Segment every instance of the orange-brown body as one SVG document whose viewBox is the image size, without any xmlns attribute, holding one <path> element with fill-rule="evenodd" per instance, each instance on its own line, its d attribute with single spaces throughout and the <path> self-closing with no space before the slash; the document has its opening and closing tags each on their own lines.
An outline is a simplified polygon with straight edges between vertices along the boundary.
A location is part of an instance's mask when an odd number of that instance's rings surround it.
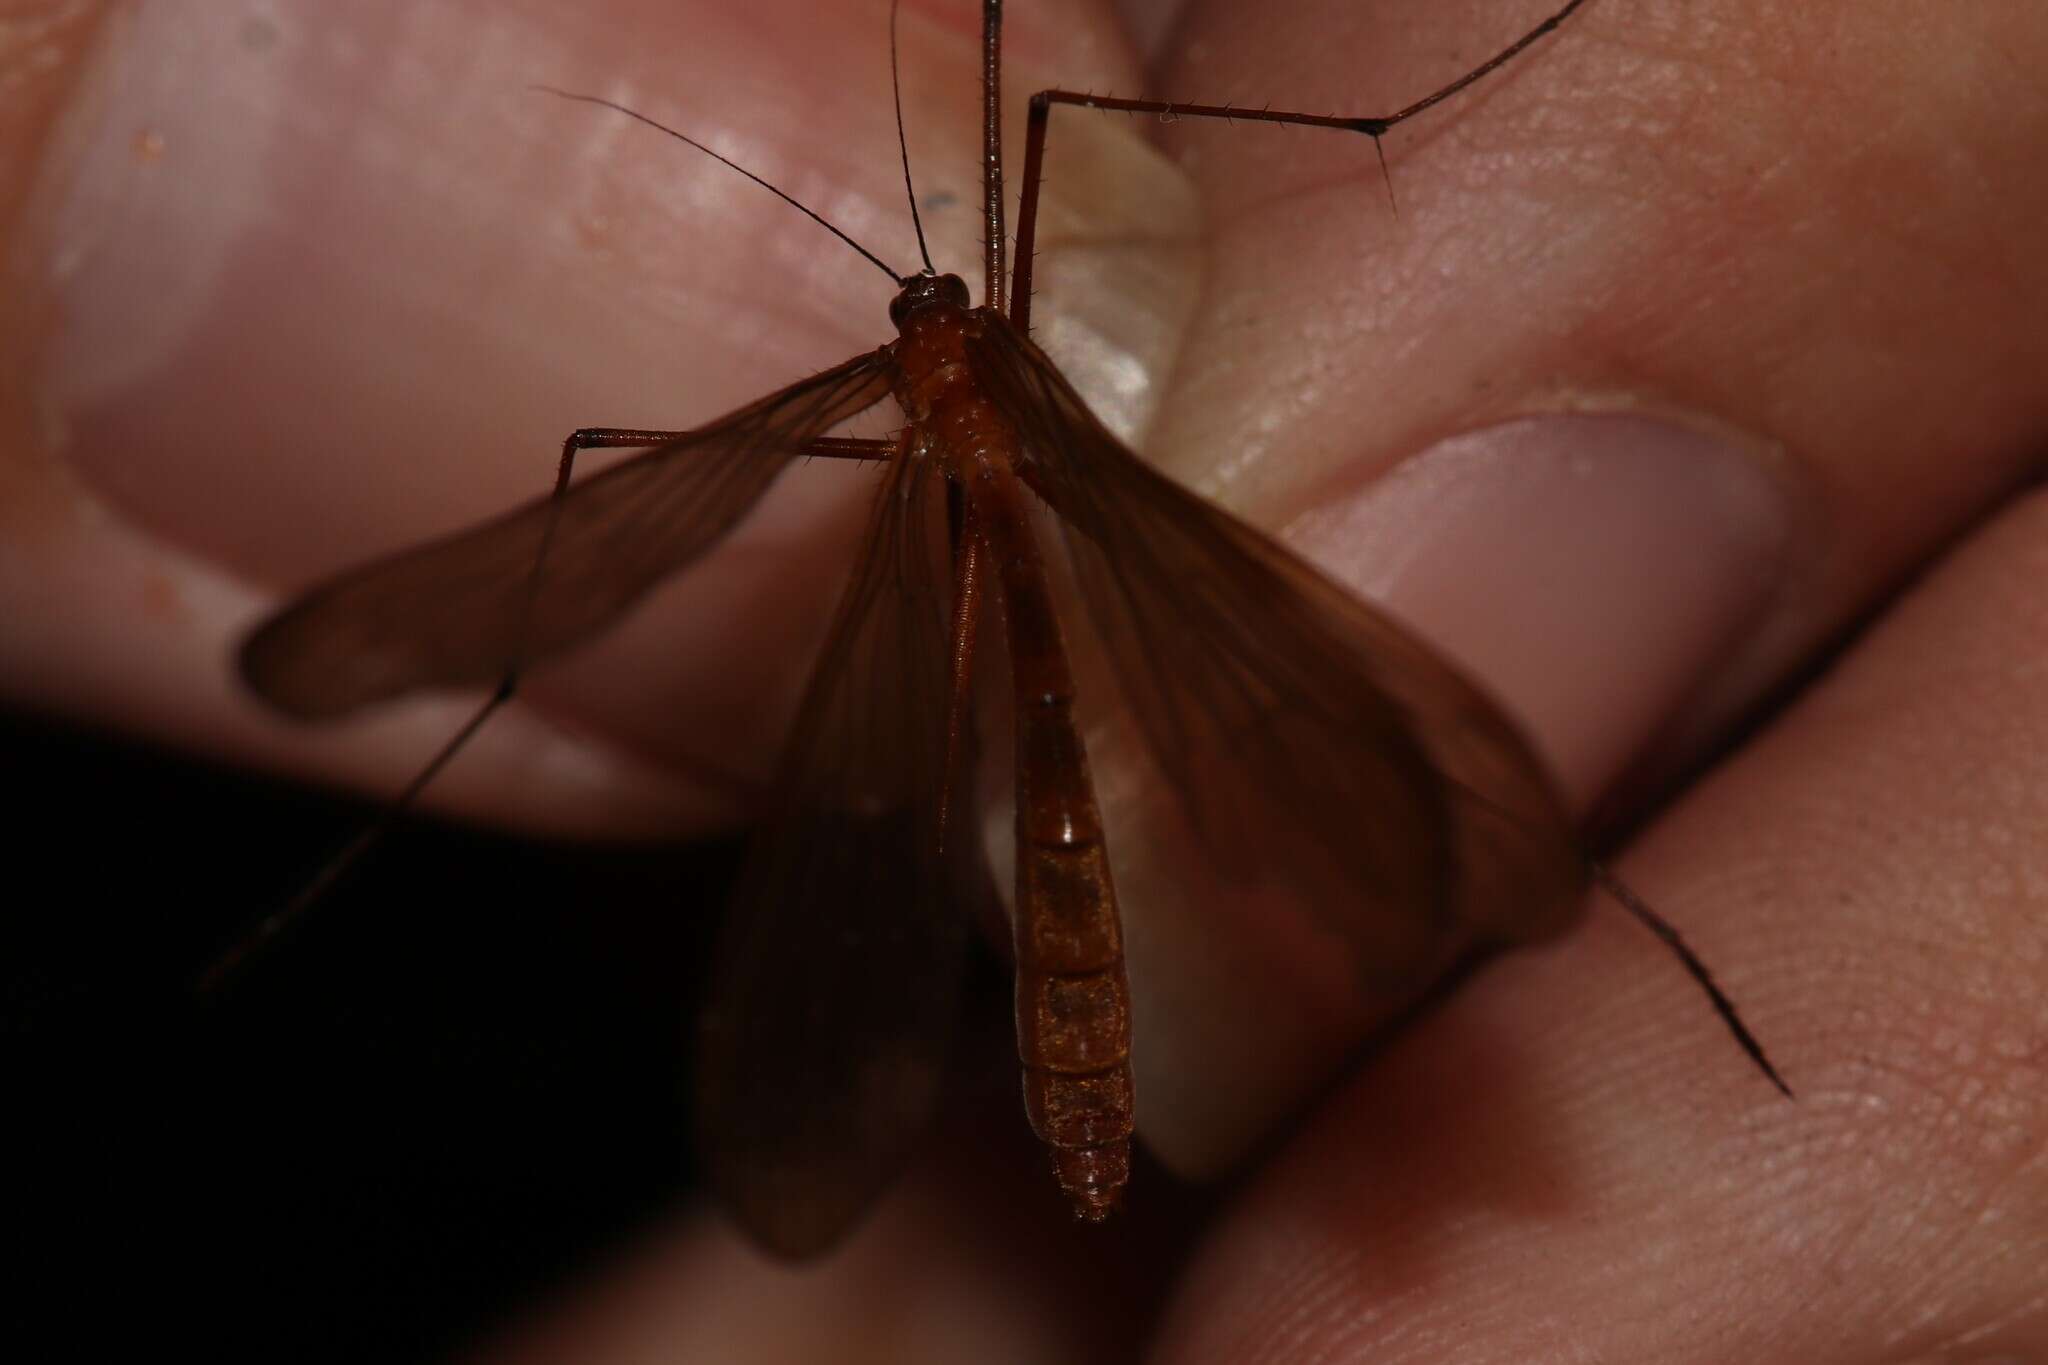
<svg viewBox="0 0 2048 1365">
<path fill-rule="evenodd" d="M 295 719 L 329 718 L 420 689 L 492 684 L 493 695 L 393 804 L 402 810 L 541 660 L 571 651 L 728 538 L 791 461 L 806 456 L 895 461 L 793 728 L 759 837 L 739 878 L 701 1029 L 696 1112 L 710 1184 L 761 1244 L 791 1258 L 819 1254 L 843 1234 L 892 1174 L 936 1104 L 962 965 L 960 902 L 985 890 L 959 839 L 971 664 L 984 595 L 1001 602 L 1014 676 L 1017 768 L 1016 999 L 1027 1111 L 1081 1217 L 1104 1218 L 1127 1182 L 1132 1125 L 1131 1018 L 1119 917 L 1086 756 L 1074 721 L 1072 676 L 1026 489 L 1066 520 L 1077 582 L 1140 730 L 1184 814 L 1222 861 L 1300 896 L 1375 980 L 1420 983 L 1460 933 L 1500 943 L 1537 939 L 1567 924 L 1588 870 L 1542 761 L 1511 722 L 1450 666 L 1268 538 L 1149 470 L 1108 432 L 1028 337 L 1039 186 L 1049 113 L 1057 105 L 1346 129 L 1378 138 L 1505 64 L 1586 3 L 1575 0 L 1459 79 L 1389 115 L 1349 118 L 1041 90 L 1029 105 L 1015 267 L 1006 290 L 998 0 L 982 0 L 984 307 L 972 308 L 962 280 L 935 272 L 918 225 L 924 273 L 906 277 L 773 185 L 733 166 L 821 223 L 896 283 L 894 342 L 793 383 L 694 431 L 583 427 L 564 440 L 554 494 L 469 530 L 390 556 L 317 585 L 250 635 L 239 665 L 253 691 Z M 950 679 L 924 476 L 933 468 L 956 492 Z M 351 851 L 216 965 L 216 978 L 303 913 Z M 827 435 L 893 391 L 908 423 L 890 440 Z M 1662 922 L 1610 880 L 1610 888 L 1676 947 L 1747 1050 L 1776 1079 L 1726 1001 Z M 644 453 L 571 486 L 578 451 L 626 448 Z M 567 95 L 638 119 L 733 165 L 687 135 L 607 99 Z"/>
<path fill-rule="evenodd" d="M 1035 1133 L 1053 1149 L 1056 1174 L 1081 1217 L 1098 1221 L 1113 1209 L 1128 1178 L 1134 1091 L 1129 1063 L 1130 1007 L 1119 916 L 1087 759 L 1073 716 L 1074 684 L 1043 558 L 1031 526 L 1019 435 L 985 395 L 965 351 L 965 337 L 1007 322 L 986 309 L 968 309 L 965 284 L 951 275 L 911 280 L 891 311 L 901 334 L 894 351 L 900 374 L 896 395 L 908 420 L 911 457 L 938 459 L 965 499 L 964 531 L 999 586 L 1013 671 L 1017 783 L 1016 890 L 1013 914 L 1018 1040 L 1027 1109 Z"/>
</svg>

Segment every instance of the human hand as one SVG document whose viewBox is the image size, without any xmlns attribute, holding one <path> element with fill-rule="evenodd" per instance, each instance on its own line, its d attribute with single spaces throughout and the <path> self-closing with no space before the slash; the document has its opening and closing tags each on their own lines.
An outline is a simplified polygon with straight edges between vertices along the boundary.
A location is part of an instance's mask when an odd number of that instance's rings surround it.
<svg viewBox="0 0 2048 1365">
<path fill-rule="evenodd" d="M 1159 1313 L 1162 1358 L 1485 1357 L 1768 1358 L 2026 1350 L 2043 1218 L 2038 1129 L 2040 749 L 2028 679 L 2038 508 L 2020 495 L 2041 445 L 2041 101 L 2026 80 L 2048 40 L 2034 14 L 1740 4 L 1644 11 L 1598 0 L 1513 75 L 1389 142 L 1398 220 L 1363 149 L 1304 134 L 1183 126 L 1168 134 L 1194 176 L 1205 268 L 1195 301 L 1139 300 L 1184 335 L 1147 451 L 1408 615 L 1521 715 L 1581 802 L 1641 765 L 1687 761 L 1995 508 L 1944 564 L 1628 850 L 1624 872 L 1707 950 L 1802 1095 L 1787 1106 L 1746 1069 L 1656 950 L 1602 911 L 1556 950 L 1505 960 L 1337 1089 L 1228 1194 L 1175 1274 L 1073 1261 L 1065 1234 L 959 1222 L 957 1165 L 910 1183 L 835 1262 L 792 1280 L 708 1225 L 567 1322 L 623 1341 L 676 1332 L 708 1355 L 906 1353 L 876 1323 L 945 1316 L 949 1357 L 987 1353 L 992 1335 L 1067 1359 Z M 218 570 L 289 584 L 540 490 L 557 436 L 580 423 L 683 425 L 877 342 L 881 284 L 715 170 L 524 94 L 523 81 L 622 80 L 692 130 L 739 128 L 789 160 L 781 178 L 863 238 L 901 232 L 886 109 L 830 62 L 879 47 L 878 14 L 668 18 L 646 6 L 586 35 L 590 15 L 436 13 L 444 41 L 364 82 L 314 65 L 280 80 L 249 55 L 208 84 L 165 82 L 155 116 L 101 125 L 137 162 L 62 241 L 92 246 L 55 298 L 45 389 L 70 443 L 16 442 L 4 567 L 13 691 L 244 755 L 385 782 L 430 749 L 453 709 L 427 705 L 344 738 L 290 736 L 246 708 L 223 672 L 227 642 L 259 597 Z M 737 546 L 536 692 L 536 710 L 485 741 L 445 796 L 501 819 L 609 830 L 730 820 L 768 760 L 847 548 L 852 482 L 781 493 Z M 1461 3 L 1418 16 L 1311 6 L 1284 25 L 1193 7 L 1161 67 L 1141 79 L 1105 45 L 1101 14 L 1012 14 L 1010 94 L 1050 82 L 1378 112 L 1496 46 L 1532 16 Z M 907 22 L 907 105 L 923 188 L 972 186 L 971 13 Z M 1600 446 L 1579 427 L 1532 454 L 1440 439 L 1585 401 L 1725 425 L 1729 448 Z M 261 155 L 185 134 L 171 112 L 221 100 Z M 1072 1311 L 1070 1298 L 1119 1282 L 1151 1286 L 1125 1319 Z M 509 32 L 547 35 L 514 73 L 460 62 Z M 765 315 L 737 268 L 767 260 L 790 272 Z M 292 34 L 229 29 L 235 52 L 297 53 Z M 1089 137 L 1086 115 L 1056 123 L 1050 169 L 1058 194 L 1062 136 Z M 761 99 L 769 59 L 809 101 Z M 358 54 L 395 50 L 364 14 Z M 1410 461 L 1354 507 L 1347 491 Z M 169 166 L 175 194 L 131 189 Z M 96 496 L 124 517 L 77 515 Z"/>
</svg>

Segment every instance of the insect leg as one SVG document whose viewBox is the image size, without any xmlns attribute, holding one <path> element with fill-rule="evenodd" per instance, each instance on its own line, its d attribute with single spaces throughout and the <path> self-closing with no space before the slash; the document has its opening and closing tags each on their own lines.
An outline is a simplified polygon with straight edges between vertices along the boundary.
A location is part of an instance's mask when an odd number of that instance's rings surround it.
<svg viewBox="0 0 2048 1365">
<path fill-rule="evenodd" d="M 576 457 L 582 450 L 650 447 L 689 437 L 691 432 L 647 429 L 594 427 L 575 430 L 564 441 L 551 500 L 557 510 L 570 486 Z M 805 456 L 865 460 L 886 460 L 894 454 L 896 443 L 888 439 L 819 437 L 808 440 L 798 449 Z M 490 699 L 454 739 L 455 749 L 480 727 L 485 718 L 515 694 L 524 665 L 523 650 L 516 648 Z M 529 577 L 527 592 L 528 611 L 537 595 L 554 529 L 552 520 L 541 539 Z M 446 748 L 401 799 L 410 799 L 454 752 Z"/>
<path fill-rule="evenodd" d="M 627 428 L 579 428 L 564 440 L 551 502 L 557 513 L 571 483 L 576 456 L 581 450 L 650 447 L 688 437 L 690 432 Z M 516 694 L 525 663 L 523 647 L 515 649 L 489 700 L 395 801 L 389 815 L 403 811 L 425 786 L 482 725 L 487 718 Z M 820 437 L 806 441 L 799 449 L 806 456 L 876 460 L 891 458 L 897 448 L 894 441 L 884 439 Z M 527 581 L 527 612 L 537 596 L 556 524 L 552 518 L 542 537 Z"/>
<path fill-rule="evenodd" d="M 1206 118 L 1318 127 L 1363 133 L 1372 138 L 1377 148 L 1384 132 L 1447 99 L 1511 61 L 1525 49 L 1555 29 L 1586 0 L 1571 0 L 1493 57 L 1448 84 L 1390 114 L 1371 116 L 1336 116 L 1142 99 L 1125 99 L 1057 89 L 1045 90 L 1032 96 L 1028 107 L 1026 146 L 1008 316 L 1014 327 L 1028 331 L 1036 215 L 1042 172 L 1043 152 L 1051 106 L 1060 104 L 1131 113 L 1152 113 L 1171 118 Z"/>
<path fill-rule="evenodd" d="M 375 817 L 338 849 L 289 901 L 243 933 L 203 971 L 194 988 L 201 995 L 216 991 L 316 906 L 372 850 L 490 718 L 517 693 L 525 651 L 516 647 L 489 697 Z M 570 488 L 576 457 L 581 450 L 650 447 L 681 439 L 691 433 L 629 428 L 582 428 L 565 439 L 550 504 L 557 511 Z M 889 458 L 896 446 L 890 440 L 818 437 L 798 445 L 799 454 L 816 457 L 876 460 Z M 526 609 L 529 613 L 543 576 L 547 550 L 555 529 L 552 519 L 541 539 L 526 581 Z"/>
<path fill-rule="evenodd" d="M 940 804 L 940 848 L 949 857 L 960 834 L 953 823 L 968 814 L 972 793 L 963 789 L 971 767 L 973 712 L 972 668 L 983 587 L 983 544 L 974 521 L 973 503 L 964 501 L 954 552 L 954 592 L 949 647 L 949 695 L 946 728 L 947 746 L 944 787 Z"/>
<path fill-rule="evenodd" d="M 566 486 L 576 453 L 585 449 L 604 449 L 650 447 L 689 437 L 693 432 L 626 428 L 580 428 L 566 439 L 556 485 L 557 493 Z M 799 452 L 806 457 L 879 461 L 891 458 L 895 443 L 887 439 L 819 437 L 805 442 Z"/>
</svg>

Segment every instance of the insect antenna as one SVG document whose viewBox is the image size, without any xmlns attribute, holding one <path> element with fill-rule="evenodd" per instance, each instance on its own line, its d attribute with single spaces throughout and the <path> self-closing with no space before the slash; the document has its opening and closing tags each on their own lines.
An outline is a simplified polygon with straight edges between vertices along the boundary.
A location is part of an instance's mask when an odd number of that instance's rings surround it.
<svg viewBox="0 0 2048 1365">
<path fill-rule="evenodd" d="M 912 277 L 897 272 L 844 231 L 780 188 L 693 138 L 630 107 L 604 97 L 568 91 L 543 84 L 535 84 L 531 89 L 567 100 L 595 105 L 615 111 L 666 134 L 696 149 L 766 189 L 806 215 L 837 237 L 899 285 L 907 284 Z M 922 245 L 921 226 L 918 234 Z"/>
<path fill-rule="evenodd" d="M 901 86 L 898 61 L 897 18 L 901 0 L 892 0 L 889 25 L 889 48 L 895 117 L 907 196 L 920 251 L 926 274 L 937 274 L 929 252 L 911 176 L 901 97 Z"/>
</svg>

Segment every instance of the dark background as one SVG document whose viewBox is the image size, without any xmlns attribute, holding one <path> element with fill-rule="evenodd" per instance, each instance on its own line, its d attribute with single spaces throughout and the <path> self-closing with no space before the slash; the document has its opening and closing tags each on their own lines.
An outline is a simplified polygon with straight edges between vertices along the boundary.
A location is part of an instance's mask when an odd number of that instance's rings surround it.
<svg viewBox="0 0 2048 1365">
<path fill-rule="evenodd" d="M 287 900 L 377 809 L 42 719 L 0 712 L 0 746 L 17 804 L 4 845 L 13 864 L 3 930 L 11 1145 L 7 1222 L 28 1276 L 14 1278 L 15 1341 L 43 1339 L 33 1358 L 104 1358 L 115 1338 L 203 1352 L 208 1359 L 341 1360 L 429 1358 L 482 1333 L 574 1271 L 695 1199 L 687 1110 L 687 1041 L 703 964 L 739 847 L 563 848 L 416 820 L 397 831 L 285 942 L 212 999 L 195 999 L 188 984 L 234 934 Z"/>
</svg>

